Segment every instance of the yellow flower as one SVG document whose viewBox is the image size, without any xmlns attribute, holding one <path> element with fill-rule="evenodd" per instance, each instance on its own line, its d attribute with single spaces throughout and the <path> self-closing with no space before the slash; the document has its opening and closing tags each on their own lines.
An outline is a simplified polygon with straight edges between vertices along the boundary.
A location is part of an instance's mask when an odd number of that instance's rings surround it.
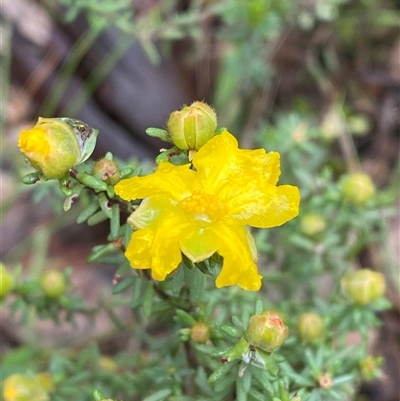
<svg viewBox="0 0 400 401">
<path fill-rule="evenodd" d="M 144 199 L 140 206 L 130 217 L 128 221 L 137 229 L 133 234 L 125 254 L 133 267 L 139 269 L 151 269 L 153 278 L 160 281 L 177 268 L 182 258 L 181 252 L 194 262 L 203 261 L 217 252 L 223 257 L 223 267 L 216 281 L 216 286 L 220 287 L 237 284 L 247 290 L 258 290 L 261 285 L 261 279 L 255 263 L 257 258 L 254 241 L 246 226 L 267 228 L 281 225 L 298 215 L 300 197 L 298 188 L 290 185 L 276 186 L 280 173 L 280 155 L 275 152 L 266 153 L 264 149 L 250 150 L 238 149 L 237 140 L 229 132 L 225 131 L 207 142 L 195 155 L 192 162 L 194 170 L 190 164 L 175 166 L 168 162 L 161 163 L 156 172 L 144 177 L 135 177 L 120 181 L 115 187 L 115 193 L 125 200 Z"/>
</svg>

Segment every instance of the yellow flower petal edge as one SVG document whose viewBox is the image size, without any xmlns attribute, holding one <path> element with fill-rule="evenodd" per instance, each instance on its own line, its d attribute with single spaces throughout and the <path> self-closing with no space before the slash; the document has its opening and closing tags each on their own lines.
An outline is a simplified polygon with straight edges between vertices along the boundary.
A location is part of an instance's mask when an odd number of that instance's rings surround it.
<svg viewBox="0 0 400 401">
<path fill-rule="evenodd" d="M 223 257 L 223 268 L 216 280 L 216 287 L 238 285 L 244 289 L 256 291 L 261 287 L 262 276 L 258 272 L 256 263 L 257 253 L 254 240 L 249 231 L 248 226 L 264 228 L 279 226 L 297 216 L 299 212 L 300 195 L 297 187 L 289 185 L 277 185 L 280 173 L 280 155 L 275 152 L 267 152 L 263 149 L 249 150 L 239 149 L 237 141 L 233 135 L 225 131 L 207 142 L 196 154 L 193 159 L 194 170 L 190 164 L 176 166 L 168 162 L 161 163 L 155 172 L 145 177 L 135 177 L 120 181 L 115 187 L 116 194 L 125 200 L 144 199 L 140 207 L 130 216 L 129 221 L 137 230 L 133 234 L 125 254 L 134 269 L 151 269 L 153 278 L 157 280 L 163 280 L 177 268 L 182 259 L 182 252 L 193 262 L 203 261 L 217 252 Z"/>
</svg>

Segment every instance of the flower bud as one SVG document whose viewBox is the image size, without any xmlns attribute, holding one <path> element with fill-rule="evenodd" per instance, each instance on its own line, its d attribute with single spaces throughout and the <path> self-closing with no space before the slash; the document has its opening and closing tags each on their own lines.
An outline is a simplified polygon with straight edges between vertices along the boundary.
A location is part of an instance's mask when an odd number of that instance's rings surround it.
<svg viewBox="0 0 400 401">
<path fill-rule="evenodd" d="M 42 278 L 41 276 L 40 284 L 46 296 L 50 298 L 56 298 L 65 292 L 66 284 L 64 275 L 59 270 L 51 269 L 44 272 Z"/>
<path fill-rule="evenodd" d="M 324 388 L 328 388 L 332 387 L 333 383 L 333 381 L 331 375 L 327 373 L 325 373 L 318 378 L 318 383 L 320 387 Z"/>
<path fill-rule="evenodd" d="M 15 279 L 2 263 L 0 263 L 0 297 L 4 296 L 11 292 L 13 289 L 15 285 Z"/>
<path fill-rule="evenodd" d="M 217 127 L 217 116 L 213 109 L 208 105 L 202 102 L 197 101 L 179 111 L 176 111 L 171 114 L 167 122 L 167 129 L 173 143 L 180 149 L 199 150 L 203 145 L 215 135 L 215 131 Z"/>
<path fill-rule="evenodd" d="M 299 335 L 303 342 L 311 342 L 320 338 L 323 333 L 324 329 L 324 325 L 322 320 L 318 314 L 310 312 L 311 313 L 305 313 L 300 316 L 298 323 L 298 329 Z"/>
<path fill-rule="evenodd" d="M 39 117 L 37 124 L 32 129 L 21 131 L 18 141 L 18 146 L 29 162 L 35 169 L 41 172 L 44 178 L 49 179 L 59 179 L 66 175 L 72 167 L 86 160 L 93 151 L 98 131 L 92 128 L 80 121 L 66 118 L 45 118 Z"/>
<path fill-rule="evenodd" d="M 360 368 L 361 374 L 364 380 L 369 381 L 371 380 L 379 377 L 381 373 L 380 366 L 382 365 L 383 359 L 384 358 L 380 357 L 366 356 L 360 363 Z"/>
<path fill-rule="evenodd" d="M 307 214 L 302 218 L 300 223 L 303 233 L 311 237 L 312 237 L 324 231 L 326 226 L 326 223 L 324 218 L 318 214 L 312 213 L 308 213 L 310 214 Z"/>
<path fill-rule="evenodd" d="M 369 200 L 374 196 L 375 192 L 375 186 L 373 182 L 370 177 L 366 174 L 362 173 L 355 173 L 349 175 L 345 180 L 343 190 L 345 199 L 354 204 L 359 205 L 363 204 Z"/>
<path fill-rule="evenodd" d="M 117 164 L 114 160 L 110 160 L 106 158 L 103 158 L 95 163 L 93 170 L 93 175 L 97 178 L 103 181 L 109 185 L 113 185 L 117 184 L 120 180 L 120 172 L 119 168 Z"/>
<path fill-rule="evenodd" d="M 190 333 L 190 337 L 192 341 L 196 343 L 203 344 L 207 342 L 210 338 L 210 328 L 206 323 L 202 322 L 196 322 L 191 328 Z"/>
<path fill-rule="evenodd" d="M 273 311 L 266 311 L 262 313 L 251 317 L 247 328 L 244 337 L 252 346 L 257 347 L 265 351 L 270 352 L 279 347 L 287 337 L 288 333 L 288 327 L 284 325 L 277 312 Z"/>
<path fill-rule="evenodd" d="M 351 273 L 347 275 L 342 279 L 341 284 L 342 289 L 345 294 L 350 300 L 359 305 L 367 305 L 383 295 L 385 291 L 385 282 L 384 277 L 381 273 L 365 268 Z"/>
<path fill-rule="evenodd" d="M 6 378 L 3 383 L 3 395 L 4 401 L 48 401 L 49 397 L 47 393 L 48 391 L 48 386 L 43 383 L 39 375 L 31 376 L 19 374 L 15 374 Z"/>
</svg>

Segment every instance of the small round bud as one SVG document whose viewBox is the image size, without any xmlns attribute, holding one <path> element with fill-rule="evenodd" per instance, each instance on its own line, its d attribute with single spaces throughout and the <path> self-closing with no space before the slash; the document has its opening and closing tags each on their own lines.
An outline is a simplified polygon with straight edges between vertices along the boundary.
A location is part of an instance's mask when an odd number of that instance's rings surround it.
<svg viewBox="0 0 400 401">
<path fill-rule="evenodd" d="M 332 387 L 333 383 L 333 382 L 332 378 L 330 374 L 326 373 L 326 374 L 320 376 L 318 380 L 319 385 L 323 388 L 328 388 Z"/>
<path fill-rule="evenodd" d="M 266 311 L 262 313 L 251 317 L 247 328 L 244 337 L 250 345 L 257 347 L 267 352 L 271 352 L 282 344 L 288 335 L 288 327 L 283 324 L 283 322 L 277 312 L 273 311 Z"/>
<path fill-rule="evenodd" d="M 310 312 L 311 313 L 305 313 L 300 316 L 298 323 L 298 329 L 299 335 L 303 342 L 311 342 L 316 340 L 320 338 L 323 333 L 324 329 L 324 325 L 322 319 L 318 314 Z"/>
<path fill-rule="evenodd" d="M 176 111 L 171 114 L 167 122 L 167 129 L 173 143 L 180 149 L 198 150 L 209 140 L 215 135 L 215 131 L 217 127 L 217 116 L 213 109 L 208 105 L 202 102 L 197 101 L 179 111 Z"/>
<path fill-rule="evenodd" d="M 347 275 L 342 279 L 341 284 L 342 289 L 345 294 L 350 300 L 359 305 L 367 305 L 383 295 L 385 291 L 385 281 L 384 277 L 381 273 L 365 268 L 351 273 Z"/>
<path fill-rule="evenodd" d="M 207 342 L 210 338 L 210 328 L 206 323 L 200 322 L 196 322 L 191 328 L 190 333 L 190 337 L 192 341 L 196 343 L 203 344 Z"/>
<path fill-rule="evenodd" d="M 121 177 L 119 168 L 117 164 L 114 160 L 108 160 L 107 158 L 103 158 L 95 163 L 93 170 L 93 175 L 97 178 L 103 181 L 109 185 L 114 185 L 119 182 Z"/>
<path fill-rule="evenodd" d="M 14 374 L 6 378 L 3 383 L 3 395 L 4 401 L 48 401 L 49 397 L 47 393 L 48 389 L 43 385 L 41 379 L 37 376 L 31 376 L 19 374 Z"/>
<path fill-rule="evenodd" d="M 342 135 L 346 130 L 346 122 L 345 122 L 341 112 L 337 107 L 332 107 L 324 116 L 321 125 L 321 133 L 323 138 L 327 141 L 332 141 L 336 139 Z"/>
<path fill-rule="evenodd" d="M 309 213 L 302 217 L 302 218 L 300 223 L 302 232 L 307 235 L 311 237 L 312 237 L 324 231 L 326 227 L 326 223 L 324 218 L 318 214 L 313 213 Z"/>
<path fill-rule="evenodd" d="M 344 184 L 343 191 L 345 199 L 354 204 L 359 205 L 363 204 L 369 200 L 374 196 L 375 192 L 375 186 L 373 182 L 370 177 L 366 174 L 362 173 L 355 173 L 350 175 L 345 179 Z"/>
<path fill-rule="evenodd" d="M 65 278 L 63 274 L 57 270 L 51 269 L 44 272 L 42 278 L 41 276 L 40 284 L 46 296 L 52 298 L 57 298 L 65 292 L 66 286 Z"/>
<path fill-rule="evenodd" d="M 47 179 L 60 179 L 64 177 L 72 167 L 84 161 L 89 157 L 93 150 L 98 132 L 81 121 L 65 118 L 45 118 L 39 117 L 37 124 L 32 129 L 21 131 L 18 141 L 18 146 L 30 164 L 37 170 Z"/>
<path fill-rule="evenodd" d="M 4 296 L 11 292 L 14 288 L 15 284 L 15 280 L 14 278 L 11 274 L 6 268 L 3 263 L 0 263 L 0 297 Z"/>
</svg>

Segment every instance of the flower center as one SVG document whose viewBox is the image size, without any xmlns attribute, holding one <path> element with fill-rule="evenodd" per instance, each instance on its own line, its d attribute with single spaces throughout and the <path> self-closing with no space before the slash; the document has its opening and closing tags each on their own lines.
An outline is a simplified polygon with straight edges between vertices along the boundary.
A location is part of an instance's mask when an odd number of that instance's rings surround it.
<svg viewBox="0 0 400 401">
<path fill-rule="evenodd" d="M 38 153 L 46 157 L 50 152 L 50 145 L 48 141 L 47 134 L 46 130 L 42 128 L 34 128 L 30 130 L 23 130 L 20 135 L 18 142 L 18 145 L 23 153 Z"/>
<path fill-rule="evenodd" d="M 226 214 L 226 210 L 225 206 L 218 201 L 214 196 L 201 191 L 195 191 L 192 195 L 182 200 L 180 203 L 181 208 L 185 211 L 189 219 L 197 224 L 202 227 L 206 227 L 210 226 L 222 218 Z"/>
</svg>

